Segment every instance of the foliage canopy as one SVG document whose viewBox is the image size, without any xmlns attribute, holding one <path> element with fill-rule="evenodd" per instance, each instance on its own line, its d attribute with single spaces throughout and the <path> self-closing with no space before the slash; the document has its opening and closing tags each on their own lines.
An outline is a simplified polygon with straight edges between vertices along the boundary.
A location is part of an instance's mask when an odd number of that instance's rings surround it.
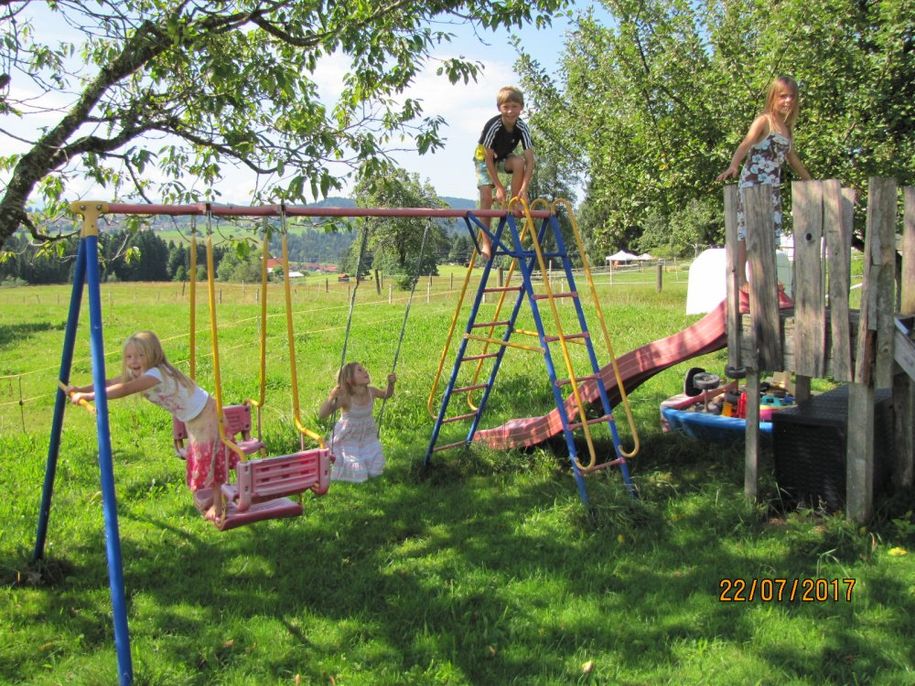
<svg viewBox="0 0 915 686">
<path fill-rule="evenodd" d="M 87 180 L 111 189 L 110 196 L 175 203 L 210 199 L 228 164 L 247 169 L 259 180 L 252 201 L 303 200 L 308 192 L 314 199 L 340 186 L 340 175 L 361 167 L 370 173 L 374 162 L 410 138 L 421 153 L 441 147 L 441 118 L 424 116 L 421 102 L 402 93 L 430 60 L 433 49 L 450 40 L 449 22 L 468 22 L 484 28 L 546 22 L 564 0 L 398 0 L 333 2 L 306 0 L 98 0 L 91 3 L 67 0 L 39 3 L 11 0 L 0 7 L 0 113 L 6 118 L 30 118 L 44 122 L 33 137 L 22 137 L 5 126 L 0 135 L 24 151 L 0 158 L 6 182 L 0 197 L 0 244 L 23 223 L 38 234 L 26 208 L 40 202 L 46 215 L 60 215 L 64 201 Z M 315 74 L 336 56 L 348 64 L 337 103 L 326 104 L 319 98 Z M 441 59 L 436 70 L 451 81 L 476 79 L 482 65 L 463 58 Z M 59 43 L 46 28 L 54 23 L 67 27 Z"/>
</svg>

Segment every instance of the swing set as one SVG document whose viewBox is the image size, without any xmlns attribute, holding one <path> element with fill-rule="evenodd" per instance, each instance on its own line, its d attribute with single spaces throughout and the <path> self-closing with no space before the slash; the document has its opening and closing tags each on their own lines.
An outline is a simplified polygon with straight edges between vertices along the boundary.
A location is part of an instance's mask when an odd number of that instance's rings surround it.
<svg viewBox="0 0 915 686">
<path fill-rule="evenodd" d="M 604 385 L 598 376 L 576 377 L 566 344 L 575 343 L 585 346 L 594 369 L 597 364 L 572 277 L 571 266 L 553 208 L 532 210 L 522 202 L 526 228 L 519 233 L 513 213 L 502 210 L 469 211 L 446 208 L 346 208 L 273 205 L 256 207 L 202 204 L 182 205 L 126 204 L 82 201 L 71 203 L 72 212 L 83 217 L 67 321 L 33 557 L 33 561 L 43 560 L 71 369 L 84 287 L 88 294 L 90 350 L 96 406 L 87 405 L 96 418 L 101 490 L 116 651 L 120 685 L 133 683 L 117 513 L 106 384 L 99 268 L 98 221 L 103 214 L 207 216 L 207 279 L 215 390 L 220 439 L 238 458 L 234 483 L 222 484 L 212 494 L 217 508 L 213 521 L 221 531 L 264 519 L 296 516 L 302 513 L 302 505 L 288 498 L 311 489 L 317 496 L 328 490 L 331 456 L 321 436 L 301 424 L 288 263 L 286 219 L 293 216 L 330 217 L 408 217 L 435 219 L 463 219 L 476 247 L 478 230 L 488 233 L 497 254 L 511 256 L 522 274 L 522 284 L 497 288 L 485 286 L 494 260 L 487 261 L 450 380 L 446 386 L 426 457 L 427 463 L 432 452 L 458 444 L 436 446 L 442 424 L 471 417 L 472 425 L 461 445 L 472 441 L 506 347 L 521 347 L 543 353 L 570 453 L 571 465 L 583 503 L 588 503 L 581 474 L 613 464 L 619 465 L 627 486 L 632 490 L 624 458 L 636 452 L 623 453 Z M 224 405 L 221 377 L 211 220 L 218 216 L 282 218 L 282 257 L 294 420 L 302 449 L 289 455 L 267 456 L 260 432 L 265 395 L 266 337 L 266 281 L 269 235 L 264 229 L 261 281 L 260 396 L 238 405 Z M 517 293 L 516 303 L 506 321 L 475 322 L 479 306 L 487 292 Z M 597 422 L 610 426 L 617 458 L 602 465 L 596 463 L 588 427 Z M 462 363 L 495 360 L 487 381 L 459 388 L 454 384 Z M 570 292 L 554 294 L 546 277 L 545 257 L 562 259 Z M 574 303 L 582 333 L 565 334 L 559 322 L 556 298 L 569 298 Z M 579 381 L 596 385 L 605 413 L 591 420 L 584 415 L 585 396 L 578 389 Z M 191 312 L 191 376 L 195 376 L 196 238 L 192 235 Z M 469 400 L 477 389 L 484 391 L 479 402 L 469 401 L 472 412 L 455 417 L 445 417 L 451 394 L 466 393 Z M 578 461 L 571 432 L 577 427 L 585 430 L 592 459 L 586 466 Z M 517 331 L 513 325 L 525 298 L 533 311 L 537 332 Z M 557 341 L 561 346 L 569 378 L 557 379 L 548 347 Z M 570 384 L 582 421 L 570 424 L 560 388 Z M 558 331 L 547 335 L 536 304 L 544 298 L 549 305 Z M 414 278 L 393 362 L 395 368 L 417 282 Z M 499 350 L 468 355 L 467 344 L 473 340 L 496 345 Z M 512 333 L 537 336 L 540 346 L 526 346 L 509 340 Z M 179 424 L 173 430 L 174 446 L 180 455 L 187 435 Z M 532 271 L 539 267 L 547 293 L 534 293 Z M 459 303 L 434 386 L 438 384 L 460 309 Z M 551 253 L 540 247 L 547 232 L 551 232 L 557 249 Z M 355 297 L 353 289 L 343 351 L 344 362 Z M 575 233 L 590 285 L 591 277 L 576 225 Z M 252 435 L 251 406 L 257 410 L 257 435 Z M 495 233 L 479 219 L 500 220 Z M 306 437 L 319 444 L 317 448 L 304 448 Z M 460 299 L 466 291 L 473 266 L 472 261 Z M 544 221 L 540 230 L 534 230 L 534 217 Z M 493 334 L 498 327 L 506 327 L 501 338 Z M 490 330 L 484 337 L 476 333 L 481 327 Z M 610 344 L 601 314 L 601 329 Z M 360 255 L 368 235 L 364 229 Z M 431 412 L 435 393 L 434 387 L 429 402 Z"/>
</svg>

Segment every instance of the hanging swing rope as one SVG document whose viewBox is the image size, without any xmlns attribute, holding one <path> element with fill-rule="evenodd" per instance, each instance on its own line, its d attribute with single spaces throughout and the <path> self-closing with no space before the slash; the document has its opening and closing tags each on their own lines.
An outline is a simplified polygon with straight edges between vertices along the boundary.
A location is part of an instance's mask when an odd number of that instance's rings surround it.
<svg viewBox="0 0 915 686">
<path fill-rule="evenodd" d="M 357 292 L 362 277 L 360 277 L 363 259 L 366 251 L 369 226 L 366 220 L 362 227 L 359 250 L 356 267 L 356 283 L 351 292 L 350 296 L 350 300 L 339 369 L 342 369 L 346 363 L 346 356 Z M 332 424 L 331 435 L 331 445 L 333 445 L 336 422 L 336 402 L 331 420 Z"/>
<path fill-rule="evenodd" d="M 361 272 L 362 264 L 366 250 L 368 235 L 368 222 L 364 222 L 361 233 L 360 244 L 356 268 L 356 282 L 350 295 L 350 300 L 343 345 L 341 356 L 340 369 L 346 364 L 346 355 L 350 333 L 357 291 L 361 280 Z"/>
<path fill-rule="evenodd" d="M 396 346 L 391 369 L 391 375 L 395 373 L 404 336 L 417 284 L 421 275 L 428 233 L 431 222 L 427 222 L 424 230 L 420 249 L 413 278 L 409 297 L 406 306 L 402 324 L 399 335 L 398 342 Z M 387 396 L 382 399 L 382 404 L 380 409 L 377 423 L 379 434 L 382 426 L 387 399 Z"/>
</svg>

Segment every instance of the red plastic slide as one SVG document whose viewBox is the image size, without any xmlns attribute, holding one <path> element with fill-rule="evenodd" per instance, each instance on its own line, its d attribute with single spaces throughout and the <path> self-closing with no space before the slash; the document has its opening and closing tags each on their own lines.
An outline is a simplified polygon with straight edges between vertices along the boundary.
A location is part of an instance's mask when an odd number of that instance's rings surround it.
<svg viewBox="0 0 915 686">
<path fill-rule="evenodd" d="M 726 331 L 726 302 L 722 301 L 716 308 L 694 324 L 671 336 L 652 342 L 619 357 L 617 361 L 621 378 L 628 394 L 654 375 L 678 363 L 725 347 L 727 342 Z M 533 446 L 563 431 L 558 409 L 543 416 L 513 419 L 500 426 L 478 431 L 473 439 L 496 449 Z M 622 399 L 611 363 L 601 368 L 601 376 L 606 388 L 611 405 L 615 407 Z M 599 398 L 596 382 L 589 381 L 581 384 L 580 389 L 582 396 L 588 404 Z M 567 411 L 570 417 L 577 412 L 574 400 L 571 396 L 566 402 Z"/>
</svg>

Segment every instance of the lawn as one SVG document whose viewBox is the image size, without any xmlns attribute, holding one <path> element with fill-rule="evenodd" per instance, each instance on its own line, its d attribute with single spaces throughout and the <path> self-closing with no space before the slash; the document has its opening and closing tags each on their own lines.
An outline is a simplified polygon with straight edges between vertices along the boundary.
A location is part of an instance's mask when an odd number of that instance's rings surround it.
<svg viewBox="0 0 915 686">
<path fill-rule="evenodd" d="M 915 684 L 915 519 L 911 497 L 883 498 L 873 523 L 857 528 L 836 515 L 786 508 L 777 496 L 769 455 L 764 455 L 760 503 L 743 499 L 743 447 L 708 446 L 659 429 L 658 403 L 679 390 L 688 367 L 724 368 L 724 350 L 676 366 L 644 383 L 630 397 L 643 448 L 630 465 L 640 498 L 630 499 L 616 469 L 588 477 L 591 511 L 582 509 L 561 445 L 501 453 L 480 448 L 436 453 L 429 468 L 422 465 L 433 424 L 425 406 L 463 275 L 446 273 L 417 287 L 397 367 L 398 389 L 386 406 L 381 436 L 389 466 L 382 478 L 362 485 L 335 484 L 324 498 L 304 497 L 305 515 L 220 533 L 197 515 L 183 481 L 183 464 L 172 452 L 169 416 L 146 401 L 129 399 L 110 403 L 117 495 L 135 683 L 155 685 L 276 684 Z M 78 407 L 67 409 L 44 565 L 30 566 L 70 287 L 0 288 L 0 542 L 0 684 L 111 684 L 117 681 L 93 417 Z M 352 285 L 309 277 L 293 288 L 294 336 L 303 422 L 324 432 L 315 415 L 340 362 Z M 657 293 L 653 271 L 603 277 L 599 290 L 617 355 L 677 331 L 698 319 L 684 315 L 686 277 L 671 271 Z M 157 331 L 171 360 L 187 371 L 190 356 L 186 284 L 119 284 L 102 287 L 108 375 L 116 374 L 123 337 L 139 328 Z M 259 292 L 253 285 L 217 284 L 218 328 L 224 395 L 229 403 L 258 395 Z M 359 286 L 346 358 L 362 361 L 380 385 L 392 364 L 409 294 L 367 281 Z M 265 438 L 275 453 L 296 449 L 282 287 L 272 285 L 268 298 Z M 484 426 L 547 412 L 552 404 L 541 357 L 512 349 L 507 355 Z M 198 378 L 211 390 L 213 367 L 205 298 L 199 297 Z M 84 304 L 72 380 L 89 381 L 88 318 Z M 735 580 L 758 580 L 753 601 L 734 601 Z"/>
</svg>

